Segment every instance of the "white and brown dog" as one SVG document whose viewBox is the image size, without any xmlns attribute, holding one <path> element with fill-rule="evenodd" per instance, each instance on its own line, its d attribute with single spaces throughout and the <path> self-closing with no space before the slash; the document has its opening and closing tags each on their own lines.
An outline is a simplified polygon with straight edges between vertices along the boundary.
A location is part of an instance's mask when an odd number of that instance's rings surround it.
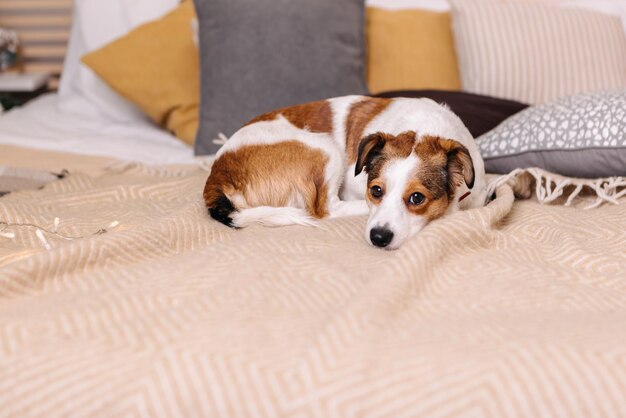
<svg viewBox="0 0 626 418">
<path fill-rule="evenodd" d="M 486 194 L 483 162 L 471 135 L 460 119 L 447 108 L 429 99 L 387 99 L 358 96 L 346 96 L 277 110 L 255 118 L 234 134 L 218 152 L 204 190 L 205 203 L 212 218 L 232 227 L 244 227 L 255 222 L 272 226 L 313 223 L 316 219 L 369 214 L 365 235 L 367 241 L 376 246 L 394 250 L 431 221 L 457 210 L 484 206 Z"/>
</svg>

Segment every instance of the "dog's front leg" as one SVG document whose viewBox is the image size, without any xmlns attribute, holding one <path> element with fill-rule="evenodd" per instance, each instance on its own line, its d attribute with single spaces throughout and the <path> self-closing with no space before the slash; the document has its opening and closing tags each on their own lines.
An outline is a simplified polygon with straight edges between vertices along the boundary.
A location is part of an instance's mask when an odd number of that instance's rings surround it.
<svg viewBox="0 0 626 418">
<path fill-rule="evenodd" d="M 329 205 L 329 217 L 334 218 L 350 216 L 361 216 L 366 215 L 370 212 L 367 204 L 365 200 L 359 200 L 343 201 L 336 198 Z"/>
</svg>

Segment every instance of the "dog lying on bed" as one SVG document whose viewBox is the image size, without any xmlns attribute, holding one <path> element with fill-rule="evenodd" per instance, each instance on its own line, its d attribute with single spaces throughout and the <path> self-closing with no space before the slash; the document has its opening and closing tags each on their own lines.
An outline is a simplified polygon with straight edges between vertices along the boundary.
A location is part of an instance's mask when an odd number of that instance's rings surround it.
<svg viewBox="0 0 626 418">
<path fill-rule="evenodd" d="M 471 134 L 456 115 L 447 108 L 429 99 L 397 98 L 393 99 L 347 96 L 280 109 L 257 117 L 236 132 L 218 152 L 204 190 L 204 199 L 211 217 L 228 226 L 239 228 L 255 223 L 271 226 L 314 223 L 317 219 L 369 214 L 365 234 L 366 240 L 373 245 L 387 249 L 395 249 L 433 220 L 460 209 L 480 207 L 485 201 L 484 165 Z"/>
</svg>

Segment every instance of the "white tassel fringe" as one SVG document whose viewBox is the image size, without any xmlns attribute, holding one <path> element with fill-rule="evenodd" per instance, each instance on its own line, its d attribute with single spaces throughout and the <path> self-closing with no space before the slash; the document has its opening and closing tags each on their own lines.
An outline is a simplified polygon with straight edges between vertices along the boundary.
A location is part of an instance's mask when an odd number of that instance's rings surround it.
<svg viewBox="0 0 626 418">
<path fill-rule="evenodd" d="M 597 179 L 592 179 L 570 178 L 548 172 L 539 168 L 530 168 L 526 169 L 516 169 L 509 173 L 498 177 L 491 181 L 487 186 L 488 192 L 487 196 L 492 196 L 498 186 L 508 183 L 518 181 L 520 176 L 524 174 L 530 174 L 534 179 L 535 196 L 538 202 L 542 204 L 548 204 L 553 202 L 566 194 L 568 196 L 563 206 L 571 206 L 582 191 L 591 191 L 595 196 L 595 200 L 590 204 L 584 207 L 584 209 L 593 209 L 605 203 L 609 203 L 619 205 L 621 197 L 626 196 L 626 178 L 622 177 L 613 177 Z M 566 192 L 568 186 L 574 187 Z"/>
</svg>

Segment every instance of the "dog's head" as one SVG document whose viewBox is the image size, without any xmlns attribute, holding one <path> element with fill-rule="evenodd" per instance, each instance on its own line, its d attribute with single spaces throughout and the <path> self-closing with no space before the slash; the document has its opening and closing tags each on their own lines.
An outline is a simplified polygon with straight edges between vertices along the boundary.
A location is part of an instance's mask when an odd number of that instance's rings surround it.
<svg viewBox="0 0 626 418">
<path fill-rule="evenodd" d="M 459 205 L 454 199 L 456 189 L 465 183 L 471 190 L 474 182 L 474 169 L 472 160 L 467 149 L 457 141 L 433 136 L 426 136 L 416 139 L 416 132 L 406 132 L 396 136 L 380 133 L 370 135 L 361 140 L 358 149 L 355 176 L 365 170 L 367 174 L 367 187 L 365 198 L 370 208 L 370 213 L 365 233 L 366 240 L 376 246 L 388 249 L 396 249 L 406 240 L 417 233 L 431 221 L 444 215 L 452 205 Z"/>
</svg>

